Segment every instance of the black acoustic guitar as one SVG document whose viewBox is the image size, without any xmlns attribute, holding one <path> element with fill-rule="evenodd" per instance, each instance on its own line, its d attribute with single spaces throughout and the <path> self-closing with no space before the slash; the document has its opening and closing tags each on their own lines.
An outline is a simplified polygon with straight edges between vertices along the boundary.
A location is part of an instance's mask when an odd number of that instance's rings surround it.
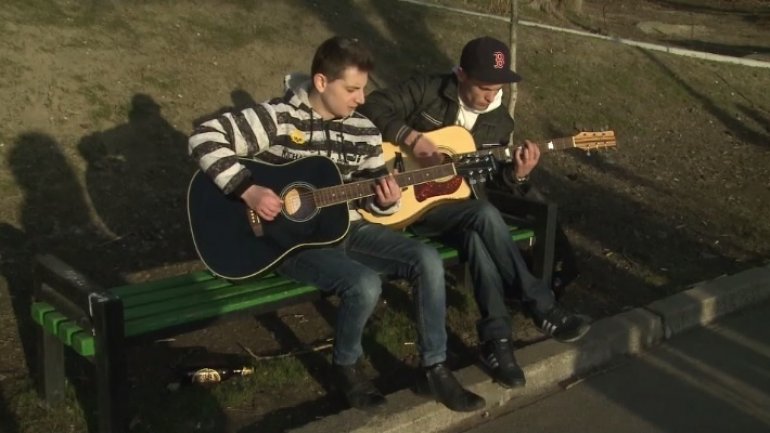
<svg viewBox="0 0 770 433">
<path fill-rule="evenodd" d="M 248 208 L 242 200 L 225 195 L 204 172 L 198 171 L 192 177 L 188 191 L 188 214 L 193 240 L 199 256 L 206 266 L 215 274 L 228 279 L 244 279 L 268 271 L 294 249 L 333 244 L 343 239 L 349 227 L 348 201 L 359 199 L 374 195 L 375 180 L 365 180 L 345 184 L 337 167 L 330 159 L 322 156 L 311 156 L 281 165 L 277 165 L 245 159 L 240 160 L 251 172 L 254 183 L 271 189 L 283 199 L 283 209 L 273 221 L 260 221 L 255 212 Z M 482 180 L 497 168 L 491 156 L 474 156 L 449 163 L 398 174 L 395 177 L 398 184 L 403 187 L 459 175 L 475 180 Z"/>
</svg>

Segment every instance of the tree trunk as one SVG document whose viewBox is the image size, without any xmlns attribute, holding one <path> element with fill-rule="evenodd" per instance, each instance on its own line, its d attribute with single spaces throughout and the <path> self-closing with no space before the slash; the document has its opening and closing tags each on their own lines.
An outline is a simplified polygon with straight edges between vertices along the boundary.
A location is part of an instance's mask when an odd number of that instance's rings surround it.
<svg viewBox="0 0 770 433">
<path fill-rule="evenodd" d="M 511 59 L 510 60 L 510 66 L 511 70 L 516 71 L 517 59 L 517 38 L 518 16 L 518 0 L 511 0 L 510 23 L 510 38 L 509 42 Z M 511 83 L 509 90 L 509 102 L 508 107 L 511 118 L 513 118 L 517 99 L 517 83 Z M 511 135 L 509 142 L 513 143 L 513 136 Z"/>
</svg>

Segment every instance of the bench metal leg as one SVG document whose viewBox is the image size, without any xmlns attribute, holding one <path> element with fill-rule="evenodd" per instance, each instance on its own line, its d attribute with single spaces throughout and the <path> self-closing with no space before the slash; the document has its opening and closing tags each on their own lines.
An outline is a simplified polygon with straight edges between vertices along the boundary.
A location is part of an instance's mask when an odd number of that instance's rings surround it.
<svg viewBox="0 0 770 433">
<path fill-rule="evenodd" d="M 533 255 L 535 259 L 533 263 L 533 273 L 541 278 L 550 287 L 553 274 L 555 255 L 556 223 L 557 215 L 557 208 L 555 204 L 548 203 L 546 209 L 545 215 L 535 221 L 535 226 L 536 240 L 533 249 Z"/>
<path fill-rule="evenodd" d="M 65 390 L 65 370 L 64 345 L 57 337 L 50 334 L 41 327 L 36 327 L 39 334 L 38 340 L 38 353 L 40 357 L 37 364 L 38 376 L 39 380 L 38 385 L 39 394 L 49 403 L 53 404 L 61 402 L 64 398 Z"/>
<path fill-rule="evenodd" d="M 95 362 L 97 381 L 98 417 L 99 433 L 122 433 L 127 431 L 127 410 L 126 403 L 128 399 L 127 373 L 124 352 L 124 339 L 123 308 L 122 303 L 118 298 L 105 294 L 94 297 L 92 305 L 95 336 Z"/>
</svg>

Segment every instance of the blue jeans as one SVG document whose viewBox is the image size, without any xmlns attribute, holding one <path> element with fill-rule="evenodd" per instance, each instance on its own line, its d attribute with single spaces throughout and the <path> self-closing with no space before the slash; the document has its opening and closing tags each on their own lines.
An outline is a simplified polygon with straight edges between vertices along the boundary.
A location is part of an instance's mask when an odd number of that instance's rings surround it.
<svg viewBox="0 0 770 433">
<path fill-rule="evenodd" d="M 441 241 L 458 249 L 462 259 L 468 262 L 474 287 L 474 294 L 481 316 L 477 329 L 481 342 L 493 339 L 507 338 L 511 337 L 511 318 L 504 302 L 505 293 L 512 291 L 517 294 L 528 307 L 540 312 L 546 312 L 554 303 L 554 295 L 550 288 L 542 281 L 531 274 L 516 244 L 511 238 L 508 226 L 497 209 L 485 200 L 467 200 L 443 204 L 427 212 L 420 221 L 412 226 L 412 230 L 420 235 L 438 237 Z"/>
<path fill-rule="evenodd" d="M 340 299 L 335 330 L 333 362 L 340 365 L 353 365 L 363 354 L 361 342 L 365 324 L 376 306 L 381 292 L 381 274 L 408 279 L 414 291 L 418 340 L 423 365 L 432 365 L 446 360 L 446 344 L 447 336 L 445 327 L 446 307 L 443 261 L 435 249 L 383 226 L 360 221 L 352 222 L 349 232 L 342 243 L 332 247 L 313 248 L 299 251 L 288 256 L 276 269 L 279 273 L 295 280 L 316 286 L 324 292 L 336 294 Z"/>
</svg>

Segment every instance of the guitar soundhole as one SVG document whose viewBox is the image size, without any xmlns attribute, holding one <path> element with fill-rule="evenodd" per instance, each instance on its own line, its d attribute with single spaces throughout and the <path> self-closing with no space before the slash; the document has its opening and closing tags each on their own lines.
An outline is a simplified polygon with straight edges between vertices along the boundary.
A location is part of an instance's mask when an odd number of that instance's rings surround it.
<svg viewBox="0 0 770 433">
<path fill-rule="evenodd" d="M 318 213 L 318 209 L 313 198 L 313 188 L 305 184 L 291 184 L 282 192 L 283 208 L 282 212 L 287 219 L 297 222 L 302 222 L 310 220 Z"/>
</svg>

